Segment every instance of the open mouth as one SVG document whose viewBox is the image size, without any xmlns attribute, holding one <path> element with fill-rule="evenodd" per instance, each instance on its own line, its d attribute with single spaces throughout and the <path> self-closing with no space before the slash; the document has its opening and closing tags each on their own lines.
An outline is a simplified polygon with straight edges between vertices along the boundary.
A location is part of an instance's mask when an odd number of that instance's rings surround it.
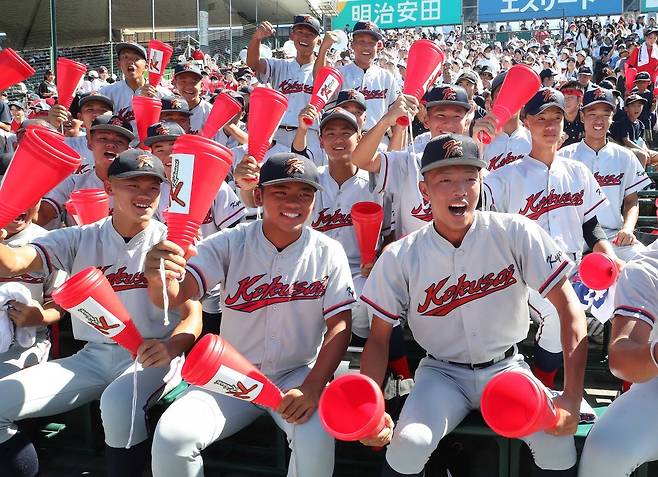
<svg viewBox="0 0 658 477">
<path fill-rule="evenodd" d="M 133 202 L 133 206 L 134 206 L 137 208 L 145 211 L 151 207 L 151 205 L 147 203 L 135 202 Z"/>
<path fill-rule="evenodd" d="M 24 223 L 27 219 L 27 213 L 24 213 L 15 218 L 13 222 L 16 224 L 20 224 Z"/>
<path fill-rule="evenodd" d="M 310 45 L 309 44 L 305 42 L 301 42 L 301 41 L 299 42 L 300 46 L 306 47 Z"/>
<path fill-rule="evenodd" d="M 113 152 L 109 152 L 109 151 L 104 153 L 104 157 L 109 161 L 112 162 L 116 158 L 117 154 Z"/>
<path fill-rule="evenodd" d="M 294 219 L 298 218 L 302 215 L 298 213 L 286 212 L 281 212 L 281 215 L 287 218 Z"/>
<path fill-rule="evenodd" d="M 466 213 L 467 207 L 466 205 L 449 205 L 448 207 L 449 211 L 452 215 L 460 217 L 464 215 Z"/>
</svg>

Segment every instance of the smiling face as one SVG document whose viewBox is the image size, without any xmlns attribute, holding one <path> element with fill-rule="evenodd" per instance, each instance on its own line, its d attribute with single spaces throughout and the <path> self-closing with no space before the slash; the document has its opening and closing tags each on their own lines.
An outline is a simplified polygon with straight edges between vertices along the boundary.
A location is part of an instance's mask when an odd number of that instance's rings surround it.
<svg viewBox="0 0 658 477">
<path fill-rule="evenodd" d="M 359 135 L 349 123 L 342 119 L 334 119 L 326 124 L 322 129 L 320 137 L 320 144 L 325 151 L 330 161 L 350 162 L 352 153 L 358 144 Z"/>
<path fill-rule="evenodd" d="M 470 117 L 469 110 L 461 106 L 455 105 L 447 105 L 443 104 L 430 107 L 427 112 L 426 126 L 430 131 L 432 137 L 436 137 L 442 134 L 446 134 L 451 133 L 460 135 L 467 131 L 470 123 Z"/>
<path fill-rule="evenodd" d="M 171 181 L 171 170 L 172 160 L 171 156 L 173 147 L 175 141 L 159 141 L 152 144 L 151 151 L 154 155 L 160 159 L 163 164 L 165 171 L 166 177 Z"/>
<path fill-rule="evenodd" d="M 599 141 L 605 139 L 608 131 L 612 123 L 613 109 L 610 105 L 604 104 L 596 104 L 588 107 L 580 113 L 585 132 L 585 139 Z"/>
<path fill-rule="evenodd" d="M 88 137 L 88 146 L 94 157 L 95 166 L 97 174 L 101 178 L 107 177 L 107 170 L 117 155 L 129 148 L 129 141 L 127 137 L 114 131 L 104 130 L 91 131 Z"/>
<path fill-rule="evenodd" d="M 113 214 L 120 220 L 125 220 L 132 224 L 147 222 L 150 220 L 157 208 L 159 202 L 161 181 L 155 177 L 147 175 L 121 179 L 112 177 L 105 182 L 106 186 L 106 192 L 113 197 Z"/>
<path fill-rule="evenodd" d="M 254 197 L 257 205 L 263 207 L 263 226 L 271 231 L 279 237 L 300 234 L 312 211 L 316 191 L 313 187 L 305 183 L 292 181 L 262 186 L 254 190 Z"/>
<path fill-rule="evenodd" d="M 315 47 L 319 45 L 319 36 L 317 32 L 310 27 L 303 25 L 296 25 L 292 30 L 290 34 L 290 38 L 294 43 L 298 55 L 305 56 L 309 56 L 314 52 Z"/>
<path fill-rule="evenodd" d="M 563 128 L 564 114 L 562 110 L 556 106 L 552 106 L 541 113 L 536 115 L 527 115 L 524 124 L 531 134 L 533 143 L 533 149 L 536 145 L 540 148 L 556 148 L 559 142 Z"/>
<path fill-rule="evenodd" d="M 175 76 L 173 80 L 173 85 L 181 96 L 190 104 L 196 104 L 200 99 L 202 88 L 201 78 L 196 74 L 189 72 L 183 72 Z"/>
<path fill-rule="evenodd" d="M 367 33 L 353 35 L 352 47 L 355 57 L 355 64 L 364 66 L 368 65 L 374 60 L 381 45 L 379 41 L 371 35 Z"/>
</svg>

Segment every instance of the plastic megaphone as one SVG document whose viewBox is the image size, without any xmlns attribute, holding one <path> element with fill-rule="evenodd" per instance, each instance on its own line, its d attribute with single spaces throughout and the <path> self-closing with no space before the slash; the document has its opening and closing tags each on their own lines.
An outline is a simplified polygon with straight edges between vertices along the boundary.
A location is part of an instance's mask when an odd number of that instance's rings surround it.
<svg viewBox="0 0 658 477">
<path fill-rule="evenodd" d="M 481 412 L 484 419 L 493 431 L 500 435 L 510 438 L 521 438 L 543 430 L 548 430 L 554 428 L 558 420 L 558 415 L 552 400 L 541 383 L 533 377 L 519 371 L 507 371 L 494 376 L 485 387 L 481 397 Z"/>
<path fill-rule="evenodd" d="M 314 106 L 318 112 L 321 112 L 326 104 L 336 91 L 340 90 L 343 80 L 341 73 L 336 69 L 332 67 L 322 67 L 319 71 L 314 81 L 314 86 L 310 102 L 310 104 Z M 311 119 L 305 117 L 304 121 L 309 127 L 312 123 Z"/>
<path fill-rule="evenodd" d="M 149 40 L 148 49 L 148 63 L 149 83 L 153 86 L 158 86 L 171 57 L 173 52 L 173 47 L 165 43 L 155 39 Z"/>
<path fill-rule="evenodd" d="M 626 62 L 625 67 L 625 82 L 627 94 L 628 96 L 632 90 L 634 86 L 635 79 L 639 71 L 634 67 L 629 66 Z"/>
<path fill-rule="evenodd" d="M 133 96 L 132 101 L 132 106 L 138 131 L 138 134 L 140 142 L 140 147 L 147 150 L 147 147 L 143 145 L 143 141 L 147 138 L 148 128 L 151 125 L 159 122 L 162 107 L 162 103 L 160 99 L 141 96 Z"/>
<path fill-rule="evenodd" d="M 80 226 L 96 222 L 108 216 L 109 212 L 109 197 L 103 189 L 81 189 L 72 192 L 70 200 L 76 213 L 74 217 Z"/>
<path fill-rule="evenodd" d="M 240 112 L 241 108 L 240 103 L 228 94 L 223 92 L 216 97 L 209 115 L 199 135 L 206 138 L 211 138 L 216 134 L 219 129 L 223 127 Z"/>
<path fill-rule="evenodd" d="M 537 92 L 541 87 L 541 81 L 537 73 L 527 65 L 518 64 L 511 67 L 506 76 L 501 86 L 495 101 L 492 107 L 492 113 L 497 117 L 497 133 L 502 128 L 504 124 L 522 108 Z M 492 139 L 487 132 L 481 131 L 478 135 L 478 140 L 484 144 L 489 144 Z"/>
<path fill-rule="evenodd" d="M 70 199 L 65 202 L 65 208 L 69 216 L 71 216 L 77 225 L 82 225 L 81 221 L 77 214 L 77 211 L 73 203 Z"/>
<path fill-rule="evenodd" d="M 0 185 L 0 228 L 4 227 L 39 201 L 43 196 L 76 170 L 81 162 L 80 154 L 63 142 L 64 137 L 56 132 L 40 127 L 31 127 L 26 130 Z"/>
<path fill-rule="evenodd" d="M 361 265 L 373 263 L 376 255 L 375 251 L 380 236 L 384 214 L 382 206 L 373 202 L 358 202 L 353 205 L 351 211 L 351 217 L 353 226 L 357 239 L 361 256 Z"/>
<path fill-rule="evenodd" d="M 377 435 L 385 427 L 384 414 L 384 399 L 379 387 L 370 377 L 357 373 L 348 373 L 332 381 L 323 392 L 319 402 L 318 412 L 321 423 L 327 432 L 337 439 L 345 441 L 356 441 Z"/>
<path fill-rule="evenodd" d="M 597 252 L 592 252 L 583 258 L 579 266 L 579 275 L 582 282 L 590 289 L 599 291 L 607 289 L 615 283 L 619 274 L 619 269 L 617 265 L 611 258 L 604 254 Z"/>
<path fill-rule="evenodd" d="M 275 385 L 229 343 L 220 336 L 212 334 L 206 334 L 193 348 L 186 359 L 181 372 L 183 379 L 190 384 L 199 386 L 208 390 L 274 409 L 278 408 L 282 398 L 282 393 Z"/>
<path fill-rule="evenodd" d="M 135 355 L 143 339 L 132 321 L 128 312 L 107 279 L 99 269 L 93 267 L 89 267 L 72 276 L 53 292 L 52 296 L 54 301 L 63 308 L 69 311 L 71 315 L 95 329 L 104 336 L 112 339 Z"/>
<path fill-rule="evenodd" d="M 69 59 L 61 57 L 57 59 L 57 75 L 56 79 L 58 96 L 58 103 L 68 109 L 69 109 L 76 91 L 83 77 L 87 70 L 85 65 Z"/>
<path fill-rule="evenodd" d="M 288 101 L 285 95 L 270 88 L 264 87 L 255 87 L 250 97 L 248 123 L 247 128 L 249 132 L 248 145 L 248 154 L 256 159 L 258 163 L 262 163 L 265 155 L 270 146 L 273 136 L 280 124 L 284 114 L 288 106 Z"/>
<path fill-rule="evenodd" d="M 429 40 L 423 39 L 414 42 L 409 50 L 407 61 L 407 70 L 402 93 L 413 96 L 420 101 L 426 92 L 431 83 L 437 76 L 441 70 L 445 56 L 442 50 L 433 42 Z M 401 126 L 409 126 L 409 117 L 402 116 L 397 119 L 397 124 Z"/>
<path fill-rule="evenodd" d="M 35 71 L 26 61 L 11 48 L 5 48 L 0 51 L 0 71 L 3 73 L 0 76 L 0 91 L 8 88 L 34 75 Z"/>
</svg>

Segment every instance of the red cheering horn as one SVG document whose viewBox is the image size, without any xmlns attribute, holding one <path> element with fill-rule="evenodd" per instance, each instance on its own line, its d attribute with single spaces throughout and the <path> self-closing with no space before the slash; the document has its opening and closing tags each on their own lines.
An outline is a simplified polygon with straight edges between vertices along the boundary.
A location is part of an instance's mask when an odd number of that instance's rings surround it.
<svg viewBox="0 0 658 477">
<path fill-rule="evenodd" d="M 328 101 L 333 95 L 337 91 L 341 88 L 343 81 L 341 73 L 336 69 L 332 67 L 322 67 L 319 71 L 314 81 L 314 85 L 313 92 L 311 97 L 310 104 L 316 108 L 318 112 L 321 112 Z M 310 125 L 314 122 L 309 118 L 304 117 L 305 124 Z"/>
<path fill-rule="evenodd" d="M 262 163 L 265 155 L 270 146 L 273 137 L 276 130 L 279 126 L 288 105 L 288 101 L 285 95 L 270 88 L 264 87 L 256 87 L 250 96 L 248 124 L 247 128 L 249 132 L 248 143 L 248 154 L 256 159 L 258 163 Z"/>
<path fill-rule="evenodd" d="M 352 224 L 356 235 L 361 257 L 361 264 L 364 265 L 374 263 L 376 254 L 375 252 L 381 231 L 384 214 L 383 209 L 379 204 L 372 202 L 358 202 L 353 205 L 351 211 Z"/>
<path fill-rule="evenodd" d="M 186 359 L 181 372 L 183 379 L 190 384 L 199 386 L 205 389 L 274 409 L 278 408 L 282 399 L 282 393 L 274 384 L 228 342 L 218 335 L 206 334 L 193 348 Z"/>
<path fill-rule="evenodd" d="M 109 197 L 103 189 L 81 189 L 72 192 L 70 201 L 76 213 L 74 217 L 80 225 L 90 224 L 107 217 L 109 213 Z"/>
<path fill-rule="evenodd" d="M 541 87 L 541 80 L 535 71 L 527 65 L 518 64 L 511 67 L 507 73 L 492 109 L 492 113 L 496 116 L 497 122 L 497 132 L 502 128 L 504 124 L 522 108 L 537 92 Z M 490 144 L 492 139 L 489 134 L 481 130 L 478 134 L 478 140 L 484 144 Z"/>
<path fill-rule="evenodd" d="M 405 94 L 414 96 L 419 102 L 424 95 L 432 82 L 440 73 L 445 56 L 442 50 L 433 42 L 429 40 L 424 39 L 415 41 L 411 46 L 408 53 L 407 64 L 407 70 L 404 83 L 403 92 Z M 397 119 L 397 124 L 405 127 L 409 125 L 409 117 L 402 116 Z"/>
<path fill-rule="evenodd" d="M 238 101 L 228 94 L 221 92 L 215 99 L 210 113 L 200 134 L 200 136 L 207 138 L 212 138 L 220 128 L 222 128 L 239 113 L 242 107 Z"/>
<path fill-rule="evenodd" d="M 52 293 L 53 300 L 72 315 L 92 327 L 105 336 L 112 339 L 135 355 L 143 339 L 132 321 L 128 312 L 107 279 L 99 269 L 93 267 L 89 267 L 72 276 Z"/>
<path fill-rule="evenodd" d="M 58 103 L 68 109 L 70 108 L 74 96 L 80 82 L 87 70 L 86 66 L 70 59 L 59 57 L 57 60 L 57 77 L 56 77 L 58 97 Z"/>
<path fill-rule="evenodd" d="M 26 210 L 38 203 L 41 198 L 77 169 L 81 163 L 81 159 L 78 153 L 63 142 L 63 136 L 57 133 L 41 127 L 27 128 L 0 185 L 0 228 L 3 228 Z"/>
<path fill-rule="evenodd" d="M 155 39 L 149 40 L 148 49 L 148 63 L 149 83 L 153 86 L 158 86 L 164 72 L 173 52 L 173 47 L 168 44 Z"/>
<path fill-rule="evenodd" d="M 626 63 L 625 66 L 625 81 L 627 96 L 630 95 L 632 90 L 634 86 L 635 79 L 639 71 L 634 67 L 632 67 Z"/>
<path fill-rule="evenodd" d="M 143 142 L 146 138 L 148 134 L 148 127 L 153 124 L 159 122 L 162 105 L 161 99 L 142 96 L 133 96 L 132 101 L 132 106 L 138 131 L 138 135 L 140 142 L 140 147 L 143 149 L 148 149 L 148 147 L 143 145 Z"/>
<path fill-rule="evenodd" d="M 0 90 L 6 89 L 34 75 L 35 71 L 26 61 L 11 48 L 6 48 L 0 51 L 0 71 L 3 73 L 0 76 Z"/>
<path fill-rule="evenodd" d="M 81 225 L 81 221 L 77 214 L 77 211 L 73 203 L 70 199 L 65 202 L 65 208 L 69 216 L 71 216 L 77 225 Z"/>
<path fill-rule="evenodd" d="M 337 439 L 345 441 L 356 441 L 377 435 L 385 426 L 384 413 L 384 399 L 379 387 L 370 377 L 357 373 L 348 373 L 332 381 L 323 392 L 319 402 L 318 412 L 321 423 L 327 432 Z"/>
<path fill-rule="evenodd" d="M 172 154 L 170 206 L 167 214 L 168 240 L 178 244 L 183 250 L 188 251 L 198 233 L 198 230 L 232 165 L 232 154 L 229 149 L 209 139 L 196 135 L 185 134 L 177 138 L 172 149 Z"/>
<path fill-rule="evenodd" d="M 589 288 L 593 290 L 606 290 L 616 282 L 619 274 L 619 269 L 617 265 L 611 258 L 604 254 L 597 252 L 593 252 L 583 257 L 579 267 L 579 275 L 582 282 Z"/>
<path fill-rule="evenodd" d="M 499 374 L 492 378 L 486 386 L 481 397 L 481 412 L 484 419 L 493 431 L 507 438 L 521 438 L 542 430 L 549 430 L 556 426 L 558 419 L 558 415 L 551 398 L 545 391 L 543 386 L 534 378 L 526 374 L 516 371 L 507 371 Z"/>
</svg>

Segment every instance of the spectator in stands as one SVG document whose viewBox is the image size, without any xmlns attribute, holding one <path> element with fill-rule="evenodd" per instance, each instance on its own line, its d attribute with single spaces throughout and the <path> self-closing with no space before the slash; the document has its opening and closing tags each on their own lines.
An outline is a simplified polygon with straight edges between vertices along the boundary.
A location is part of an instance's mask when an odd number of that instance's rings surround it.
<svg viewBox="0 0 658 477">
<path fill-rule="evenodd" d="M 5 100 L 0 100 L 0 130 L 7 132 L 11 131 L 12 115 L 9 106 L 8 102 Z"/>
<path fill-rule="evenodd" d="M 642 71 L 637 74 L 634 83 L 635 87 L 632 92 L 640 96 L 645 99 L 640 117 L 640 119 L 644 127 L 644 134 L 643 138 L 646 144 L 650 147 L 653 143 L 653 132 L 652 128 L 655 123 L 656 99 L 649 87 L 651 83 L 651 78 L 648 72 Z"/>
<path fill-rule="evenodd" d="M 42 82 L 38 86 L 37 92 L 41 98 L 50 98 L 57 95 L 57 89 L 55 83 L 55 78 L 54 73 L 50 70 L 46 70 L 44 74 L 44 78 Z"/>
<path fill-rule="evenodd" d="M 580 106 L 584 95 L 584 87 L 579 81 L 570 81 L 563 84 L 560 90 L 564 96 L 565 102 L 565 110 L 563 131 L 566 135 L 561 147 L 580 142 L 584 134 L 584 128 L 579 113 Z"/>
<path fill-rule="evenodd" d="M 644 142 L 644 126 L 639 119 L 646 100 L 642 97 L 636 94 L 632 94 L 626 99 L 623 111 L 620 111 L 611 127 L 610 132 L 612 139 L 620 145 L 628 147 L 638 158 L 643 166 L 658 162 L 658 153 L 649 149 Z"/>
</svg>

